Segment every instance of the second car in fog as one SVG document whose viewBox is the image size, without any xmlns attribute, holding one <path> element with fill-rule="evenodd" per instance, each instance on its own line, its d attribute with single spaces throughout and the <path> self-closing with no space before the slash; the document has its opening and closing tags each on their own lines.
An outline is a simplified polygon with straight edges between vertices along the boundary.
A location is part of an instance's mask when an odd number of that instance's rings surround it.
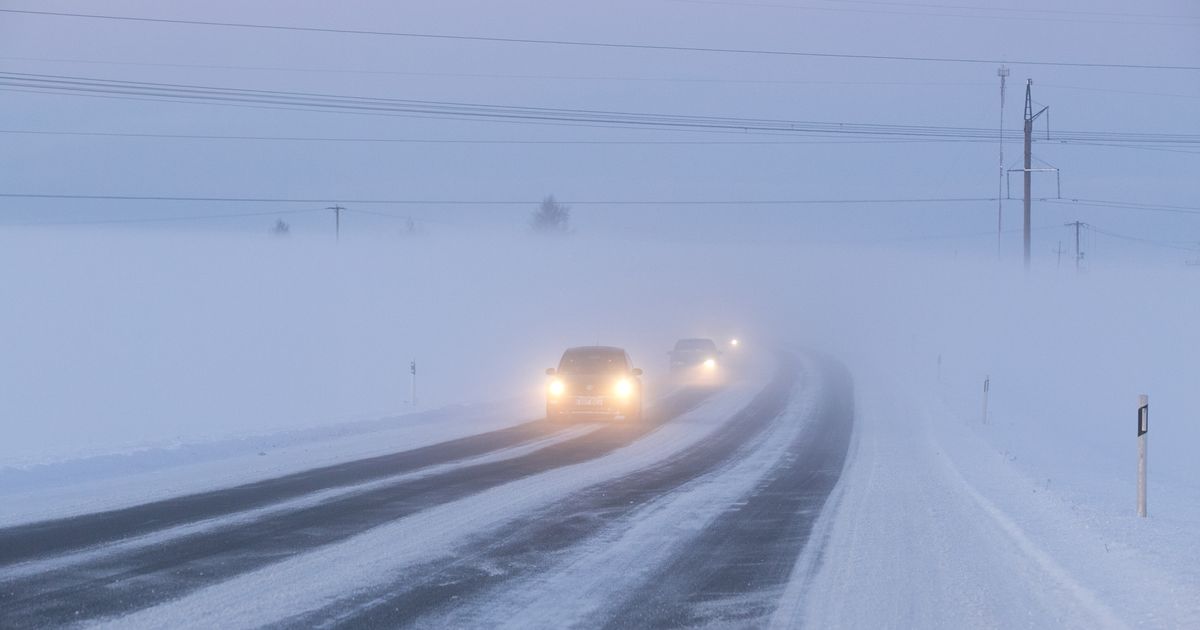
<svg viewBox="0 0 1200 630">
<path fill-rule="evenodd" d="M 669 366 L 672 372 L 677 372 L 694 369 L 699 369 L 705 371 L 715 371 L 718 366 L 718 361 L 721 353 L 712 339 L 702 338 L 693 338 L 691 339 L 681 339 L 676 342 L 673 350 L 669 352 Z"/>
</svg>

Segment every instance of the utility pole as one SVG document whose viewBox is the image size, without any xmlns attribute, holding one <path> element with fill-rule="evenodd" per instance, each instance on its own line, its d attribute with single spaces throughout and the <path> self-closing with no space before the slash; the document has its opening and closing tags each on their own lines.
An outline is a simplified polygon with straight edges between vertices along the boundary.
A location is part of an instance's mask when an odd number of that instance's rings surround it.
<svg viewBox="0 0 1200 630">
<path fill-rule="evenodd" d="M 1069 227 L 1074 226 L 1075 232 L 1075 265 L 1077 273 L 1080 269 L 1081 263 L 1083 257 L 1083 253 L 1080 248 L 1080 233 L 1081 227 L 1085 227 L 1089 224 L 1077 220 L 1075 221 L 1064 224 Z"/>
<path fill-rule="evenodd" d="M 1055 250 L 1057 255 L 1057 262 L 1056 269 L 1061 269 L 1061 258 L 1064 251 L 1062 247 L 1061 239 L 1058 243 L 1057 249 Z"/>
<path fill-rule="evenodd" d="M 1025 268 L 1029 270 L 1031 258 L 1031 196 L 1032 152 L 1032 133 L 1034 120 L 1049 108 L 1044 107 L 1035 114 L 1032 109 L 1032 102 L 1031 93 L 1032 79 L 1027 79 L 1024 115 L 1024 159 L 1023 178 L 1024 182 L 1023 225 L 1024 263 Z"/>
<path fill-rule="evenodd" d="M 339 205 L 334 205 L 336 206 L 327 207 L 328 210 L 333 210 L 335 214 L 335 239 L 340 241 L 340 215 L 342 211 L 347 209 Z"/>
<path fill-rule="evenodd" d="M 1002 257 L 1002 242 L 1003 224 L 1002 219 L 1004 178 L 1005 180 L 1004 147 L 1004 116 L 1006 85 L 1006 79 L 1010 74 L 1010 70 L 1002 64 L 997 71 L 1000 81 L 1000 115 L 999 138 L 999 158 L 1000 168 L 998 188 L 997 233 L 997 252 L 998 258 Z"/>
</svg>

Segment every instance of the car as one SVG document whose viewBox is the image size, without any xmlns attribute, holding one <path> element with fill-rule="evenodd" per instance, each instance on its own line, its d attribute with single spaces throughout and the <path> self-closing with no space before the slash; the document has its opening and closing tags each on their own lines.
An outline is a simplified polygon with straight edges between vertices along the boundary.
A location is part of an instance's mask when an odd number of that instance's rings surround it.
<svg viewBox="0 0 1200 630">
<path fill-rule="evenodd" d="M 546 369 L 548 377 L 546 407 L 547 418 L 561 419 L 573 416 L 606 416 L 634 421 L 641 420 L 643 404 L 642 369 L 634 368 L 627 352 L 622 348 L 603 346 L 584 346 L 565 349 L 557 368 Z"/>
<path fill-rule="evenodd" d="M 673 350 L 669 352 L 669 367 L 672 372 L 679 372 L 689 370 L 700 370 L 706 372 L 716 371 L 721 353 L 712 339 L 704 338 L 691 338 L 689 339 L 681 339 L 676 342 Z"/>
</svg>

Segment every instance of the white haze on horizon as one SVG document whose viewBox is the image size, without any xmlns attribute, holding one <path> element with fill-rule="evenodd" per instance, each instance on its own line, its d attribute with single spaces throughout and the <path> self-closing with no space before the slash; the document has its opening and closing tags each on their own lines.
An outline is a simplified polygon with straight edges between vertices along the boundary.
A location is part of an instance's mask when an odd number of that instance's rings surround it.
<svg viewBox="0 0 1200 630">
<path fill-rule="evenodd" d="M 408 360 L 419 361 L 422 407 L 522 397 L 535 403 L 547 368 L 565 346 L 598 343 L 626 346 L 652 382 L 662 371 L 666 351 L 678 337 L 738 335 L 751 353 L 788 345 L 818 348 L 852 364 L 888 370 L 900 377 L 933 373 L 940 353 L 945 383 L 972 398 L 986 373 L 991 376 L 993 414 L 1036 439 L 1045 432 L 1068 444 L 1073 456 L 1127 463 L 1135 395 L 1149 392 L 1154 410 L 1156 471 L 1184 480 L 1192 447 L 1200 438 L 1195 348 L 1200 347 L 1196 270 L 1179 267 L 1109 266 L 1080 275 L 1042 265 L 1026 278 L 1013 261 L 1001 267 L 989 256 L 920 255 L 895 249 L 742 244 L 659 243 L 580 235 L 554 239 L 510 232 L 343 240 L 161 231 L 27 230 L 0 231 L 0 283 L 7 293 L 0 324 L 8 332 L 0 360 L 0 412 L 6 424 L 0 467 L 376 418 L 408 410 Z"/>
</svg>

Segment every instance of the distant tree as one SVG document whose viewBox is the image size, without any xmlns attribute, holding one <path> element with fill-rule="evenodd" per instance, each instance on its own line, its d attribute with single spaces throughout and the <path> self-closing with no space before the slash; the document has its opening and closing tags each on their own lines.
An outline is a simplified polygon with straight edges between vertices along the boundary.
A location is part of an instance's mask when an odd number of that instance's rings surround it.
<svg viewBox="0 0 1200 630">
<path fill-rule="evenodd" d="M 281 237 L 290 235 L 290 225 L 281 219 L 278 219 L 270 231 L 273 235 Z"/>
<path fill-rule="evenodd" d="M 533 212 L 530 224 L 532 229 L 536 232 L 550 234 L 565 234 L 569 231 L 570 213 L 570 208 L 558 202 L 552 194 L 543 200 L 538 209 Z"/>
</svg>

